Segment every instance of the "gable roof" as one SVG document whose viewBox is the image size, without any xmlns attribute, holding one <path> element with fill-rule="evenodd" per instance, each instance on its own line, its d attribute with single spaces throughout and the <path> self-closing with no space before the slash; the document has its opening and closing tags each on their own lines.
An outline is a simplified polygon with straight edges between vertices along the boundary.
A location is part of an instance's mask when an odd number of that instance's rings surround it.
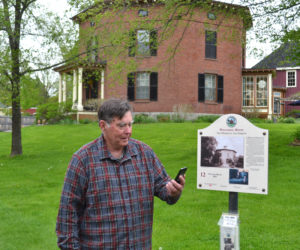
<svg viewBox="0 0 300 250">
<path fill-rule="evenodd" d="M 291 42 L 287 42 L 282 45 L 277 49 L 267 56 L 262 60 L 251 68 L 254 69 L 262 69 L 264 68 L 269 69 L 273 69 L 285 67 L 293 67 L 300 66 L 300 62 L 298 58 L 298 59 L 292 56 L 295 55 L 295 49 L 299 48 L 299 45 L 295 45 L 295 43 Z"/>
</svg>

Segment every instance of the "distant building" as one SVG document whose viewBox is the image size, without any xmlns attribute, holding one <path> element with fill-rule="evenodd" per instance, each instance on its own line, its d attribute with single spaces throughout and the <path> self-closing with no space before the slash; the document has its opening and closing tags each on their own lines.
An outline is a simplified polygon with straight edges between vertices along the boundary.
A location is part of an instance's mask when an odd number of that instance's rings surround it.
<svg viewBox="0 0 300 250">
<path fill-rule="evenodd" d="M 225 145 L 223 149 L 218 149 L 217 148 L 216 153 L 219 153 L 220 157 L 220 161 L 221 167 L 230 167 L 234 164 L 236 155 L 237 152 L 234 150 L 228 149 Z"/>
<path fill-rule="evenodd" d="M 300 59 L 294 56 L 296 47 L 299 48 L 299 44 L 295 46 L 295 43 L 285 43 L 280 47 L 262 60 L 259 63 L 252 67 L 252 71 L 263 72 L 269 70 L 276 70 L 276 75 L 272 79 L 272 100 L 273 112 L 274 114 L 283 115 L 287 113 L 293 109 L 298 109 L 300 113 L 300 106 L 293 106 L 289 105 L 292 101 L 296 101 L 291 97 L 297 93 L 300 93 Z"/>
<path fill-rule="evenodd" d="M 147 30 L 147 28 L 137 27 L 133 30 L 126 31 L 133 41 L 126 54 L 127 59 L 132 58 L 139 64 L 135 72 L 120 71 L 120 82 L 111 87 L 109 78 L 112 62 L 109 57 L 103 58 L 100 50 L 93 50 L 81 56 L 86 59 L 85 63 L 67 64 L 54 69 L 60 74 L 59 95 L 59 102 L 66 102 L 66 74 L 73 75 L 73 107 L 82 117 L 90 112 L 90 103 L 94 100 L 100 101 L 113 97 L 117 97 L 129 100 L 134 108 L 135 112 L 173 112 L 176 105 L 189 105 L 191 113 L 208 114 L 222 114 L 235 113 L 240 114 L 242 109 L 242 69 L 245 65 L 245 52 L 246 30 L 252 26 L 250 11 L 246 7 L 214 1 L 209 2 L 206 8 L 199 8 L 193 16 L 193 21 L 186 26 L 187 22 L 184 18 L 179 18 L 177 23 L 184 24 L 176 26 L 176 31 L 173 36 L 169 38 L 157 47 L 153 46 L 160 37 L 162 29 Z M 88 43 L 80 36 L 80 47 L 82 51 L 89 51 L 89 46 L 97 41 L 97 37 L 104 35 L 101 30 L 102 26 L 92 20 L 97 20 L 97 4 L 71 18 L 79 25 L 80 34 L 88 30 L 92 35 L 93 39 Z M 145 17 L 147 21 L 156 18 L 158 13 L 163 10 L 163 3 L 150 0 L 146 1 L 137 1 L 133 8 L 123 9 L 122 15 L 129 14 L 129 18 L 140 20 Z M 165 62 L 168 54 L 168 44 L 176 43 L 177 39 L 181 39 L 180 48 L 180 53 L 176 53 L 170 64 Z M 103 11 L 110 11 L 109 6 L 110 1 L 103 1 L 108 7 Z M 235 39 L 230 38 L 230 32 L 237 34 Z M 96 78 L 93 73 L 98 72 L 100 77 Z M 107 30 L 104 32 L 115 32 Z M 226 15 L 230 11 L 231 15 Z"/>
</svg>

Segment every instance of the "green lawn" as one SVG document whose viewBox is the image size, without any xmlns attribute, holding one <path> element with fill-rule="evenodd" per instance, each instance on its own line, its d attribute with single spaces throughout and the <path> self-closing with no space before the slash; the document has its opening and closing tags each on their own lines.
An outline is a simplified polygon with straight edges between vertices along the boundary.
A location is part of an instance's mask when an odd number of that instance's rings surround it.
<svg viewBox="0 0 300 250">
<path fill-rule="evenodd" d="M 58 125 L 22 128 L 24 156 L 9 158 L 11 133 L 0 133 L 0 249 L 10 250 L 15 249 L 57 249 L 56 245 L 55 224 L 61 190 L 67 165 L 73 153 L 82 145 L 101 135 L 98 126 L 94 123 L 85 125 Z M 219 228 L 217 224 L 222 212 L 228 212 L 228 192 L 196 190 L 197 135 L 196 130 L 210 125 L 206 123 L 157 123 L 148 124 L 134 125 L 133 137 L 142 140 L 151 146 L 164 164 L 169 174 L 174 177 L 179 168 L 188 166 L 186 187 L 180 200 L 175 206 L 169 206 L 157 199 L 155 203 L 153 242 L 153 250 L 160 247 L 164 250 L 185 249 L 219 249 Z M 240 232 L 240 243 L 241 249 L 279 249 L 299 249 L 300 243 L 300 168 L 300 147 L 291 147 L 292 134 L 300 124 L 256 124 L 258 126 L 269 130 L 269 195 L 239 194 Z"/>
</svg>

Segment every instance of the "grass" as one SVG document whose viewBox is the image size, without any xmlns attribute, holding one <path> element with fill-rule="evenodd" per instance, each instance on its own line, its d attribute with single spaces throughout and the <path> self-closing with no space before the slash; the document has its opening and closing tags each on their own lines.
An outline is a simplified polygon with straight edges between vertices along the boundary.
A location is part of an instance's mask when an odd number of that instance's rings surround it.
<svg viewBox="0 0 300 250">
<path fill-rule="evenodd" d="M 10 250 L 17 249 L 57 249 L 56 244 L 55 226 L 61 190 L 67 165 L 72 155 L 79 147 L 100 135 L 100 131 L 95 123 L 75 125 L 57 125 L 22 128 L 24 156 L 9 158 L 11 133 L 0 133 L 0 249 Z M 151 146 L 164 164 L 170 176 L 174 177 L 179 168 L 188 166 L 186 187 L 180 201 L 175 205 L 169 206 L 156 198 L 154 211 L 153 242 L 153 249 L 198 249 L 219 249 L 219 228 L 217 224 L 222 212 L 228 212 L 228 193 L 219 191 L 197 190 L 196 185 L 197 138 L 196 130 L 208 126 L 208 123 L 154 123 L 134 125 L 133 137 L 142 140 Z M 300 148 L 288 146 L 293 140 L 292 135 L 300 124 L 257 124 L 262 128 L 269 129 L 269 195 L 239 194 L 240 232 L 240 243 L 241 249 L 299 249 L 300 243 L 300 169 Z"/>
</svg>

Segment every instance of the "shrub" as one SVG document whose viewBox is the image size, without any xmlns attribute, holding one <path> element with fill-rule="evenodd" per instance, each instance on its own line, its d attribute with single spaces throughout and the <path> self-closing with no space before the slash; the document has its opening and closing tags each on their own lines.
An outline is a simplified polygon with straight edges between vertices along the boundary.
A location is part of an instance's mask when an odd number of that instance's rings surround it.
<svg viewBox="0 0 300 250">
<path fill-rule="evenodd" d="M 296 118 L 300 117 L 300 110 L 294 109 L 290 111 L 286 114 L 286 117 L 291 117 Z"/>
<path fill-rule="evenodd" d="M 53 124 L 58 123 L 58 122 L 67 118 L 70 118 L 70 114 L 72 111 L 71 106 L 72 108 L 72 102 L 67 102 L 65 103 L 60 103 L 62 104 L 56 103 L 47 103 L 42 105 L 38 107 L 36 114 L 36 117 L 37 121 L 40 120 L 44 120 L 49 124 Z"/>
<path fill-rule="evenodd" d="M 295 123 L 295 119 L 291 117 L 286 118 L 282 117 L 279 117 L 278 120 L 278 122 L 283 123 Z"/>
<path fill-rule="evenodd" d="M 151 117 L 146 114 L 136 114 L 134 117 L 134 122 L 137 123 L 151 123 L 155 122 L 155 119 Z"/>
<path fill-rule="evenodd" d="M 166 114 L 158 114 L 160 115 L 156 115 L 158 116 L 156 117 L 158 122 L 170 122 L 171 118 L 170 119 L 170 115 Z"/>
<path fill-rule="evenodd" d="M 82 124 L 87 124 L 92 123 L 92 121 L 86 118 L 84 119 L 79 120 L 79 123 Z"/>
<path fill-rule="evenodd" d="M 206 122 L 211 123 L 218 119 L 220 116 L 216 115 L 202 115 L 204 116 L 200 116 L 195 120 L 193 121 L 195 122 Z"/>
<path fill-rule="evenodd" d="M 172 116 L 172 121 L 173 121 L 177 123 L 181 123 L 185 122 L 185 121 L 184 117 L 180 116 L 182 115 L 176 114 Z"/>
<path fill-rule="evenodd" d="M 300 141 L 300 127 L 298 127 L 294 133 L 293 132 L 293 136 L 295 137 L 295 139 Z"/>
</svg>

